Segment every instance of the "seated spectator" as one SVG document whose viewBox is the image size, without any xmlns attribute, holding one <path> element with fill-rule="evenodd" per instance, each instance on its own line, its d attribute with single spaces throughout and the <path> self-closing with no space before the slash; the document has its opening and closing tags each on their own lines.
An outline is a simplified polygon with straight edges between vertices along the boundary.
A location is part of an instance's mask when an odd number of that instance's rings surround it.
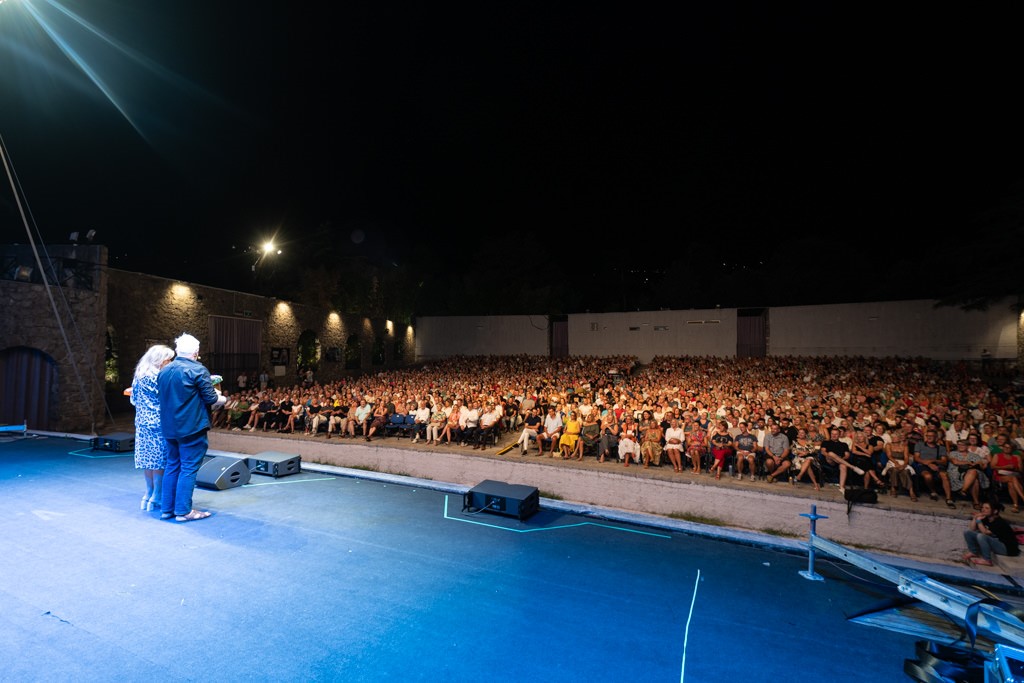
<svg viewBox="0 0 1024 683">
<path fill-rule="evenodd" d="M 863 429 L 854 429 L 850 461 L 853 465 L 864 471 L 863 478 L 863 486 L 868 489 L 873 484 L 885 489 L 885 484 L 875 470 L 875 463 L 872 450 L 868 442 L 867 435 Z"/>
<path fill-rule="evenodd" d="M 318 396 L 312 396 L 309 401 L 306 407 L 306 416 L 305 433 L 308 435 L 317 436 L 319 429 L 321 425 L 326 425 L 326 420 L 325 416 L 321 414 L 325 407 L 322 405 Z"/>
<path fill-rule="evenodd" d="M 767 474 L 767 481 L 771 483 L 782 477 L 786 477 L 792 466 L 792 460 L 791 449 L 788 437 L 782 432 L 780 422 L 772 421 L 764 441 L 765 467 Z"/>
<path fill-rule="evenodd" d="M 665 441 L 664 450 L 675 472 L 682 472 L 682 451 L 684 439 L 684 433 L 678 420 L 674 418 L 669 421 L 669 427 L 665 431 L 664 437 Z"/>
<path fill-rule="evenodd" d="M 891 441 L 886 445 L 887 463 L 883 471 L 883 477 L 888 476 L 890 488 L 890 496 L 897 497 L 901 488 L 906 490 L 912 502 L 917 502 L 918 498 L 915 492 L 914 479 L 914 470 L 908 452 L 908 446 L 905 440 L 905 433 L 901 430 L 896 430 L 892 435 Z"/>
<path fill-rule="evenodd" d="M 548 413 L 545 417 L 543 422 L 542 431 L 537 435 L 538 451 L 538 455 L 542 455 L 544 451 L 544 445 L 549 442 L 551 446 L 550 457 L 554 458 L 563 428 L 563 424 L 561 416 L 554 405 L 550 405 L 548 409 Z"/>
<path fill-rule="evenodd" d="M 647 410 L 642 413 L 643 418 L 640 424 L 640 449 L 644 468 L 648 468 L 652 464 L 660 468 L 663 449 L 662 445 L 663 433 L 659 420 L 654 419 L 652 411 Z"/>
<path fill-rule="evenodd" d="M 370 417 L 367 420 L 367 430 L 364 437 L 365 441 L 370 442 L 374 435 L 383 435 L 390 416 L 386 401 L 382 396 L 373 407 Z"/>
<path fill-rule="evenodd" d="M 685 445 L 687 456 L 690 460 L 691 467 L 694 474 L 700 474 L 703 467 L 703 458 L 707 451 L 707 433 L 703 427 L 699 417 L 693 417 L 689 429 L 683 428 L 687 436 Z"/>
<path fill-rule="evenodd" d="M 1022 469 L 1022 460 L 1021 453 L 1010 444 L 1005 434 L 1000 434 L 994 439 L 994 443 L 989 447 L 994 481 L 1005 485 L 1013 503 L 1012 511 L 1018 513 L 1024 497 L 1024 488 L 1021 483 Z"/>
<path fill-rule="evenodd" d="M 614 448 L 616 453 L 619 439 L 619 421 L 613 408 L 609 406 L 601 417 L 601 435 L 599 445 L 599 462 L 604 463 L 609 456 L 610 458 Z"/>
<path fill-rule="evenodd" d="M 849 469 L 862 476 L 865 472 L 850 463 L 850 446 L 841 439 L 841 430 L 836 426 L 830 426 L 829 431 L 829 439 L 822 442 L 819 456 L 821 460 L 823 472 L 830 468 L 838 472 L 839 491 L 844 492 Z"/>
<path fill-rule="evenodd" d="M 442 403 L 434 406 L 431 413 L 431 417 L 426 429 L 426 443 L 437 446 L 440 442 L 440 437 L 445 427 L 451 407 L 451 403 L 448 399 Z"/>
<path fill-rule="evenodd" d="M 1020 552 L 1016 534 L 1012 527 L 1000 514 L 1003 506 L 999 503 L 984 502 L 979 513 L 973 515 L 968 530 L 964 531 L 964 539 L 969 551 L 964 556 L 964 560 L 974 565 L 993 566 L 993 555 L 1018 556 Z"/>
<path fill-rule="evenodd" d="M 267 416 L 272 412 L 276 411 L 276 405 L 267 393 L 260 393 L 260 398 L 254 410 L 250 411 L 250 417 L 246 427 L 251 431 L 254 431 L 262 425 L 263 431 L 267 431 Z"/>
<path fill-rule="evenodd" d="M 485 449 L 490 441 L 497 440 L 499 431 L 501 427 L 501 412 L 495 402 L 487 406 L 480 415 L 477 431 L 475 437 L 474 449 Z"/>
<path fill-rule="evenodd" d="M 460 414 L 460 439 L 459 443 L 464 446 L 475 442 L 478 434 L 481 414 L 483 412 L 479 400 L 472 403 L 468 401 Z"/>
<path fill-rule="evenodd" d="M 291 396 L 292 408 L 290 413 L 286 418 L 285 422 L 281 428 L 279 428 L 279 432 L 284 433 L 294 433 L 296 422 L 300 423 L 300 429 L 304 420 L 305 414 L 305 407 L 303 403 L 298 400 L 296 396 Z"/>
<path fill-rule="evenodd" d="M 745 465 L 749 474 L 750 481 L 754 481 L 756 477 L 756 464 L 759 447 L 757 437 L 749 431 L 747 421 L 743 420 L 739 424 L 740 432 L 734 438 L 734 446 L 736 450 L 735 467 L 735 475 L 737 479 L 742 479 Z"/>
<path fill-rule="evenodd" d="M 914 446 L 913 461 L 915 470 L 929 490 L 931 500 L 938 500 L 936 489 L 936 478 L 941 484 L 945 497 L 947 506 L 955 509 L 956 505 L 952 498 L 947 470 L 948 464 L 948 456 L 944 445 L 937 442 L 937 433 L 934 427 L 927 427 L 924 432 L 923 440 Z"/>
<path fill-rule="evenodd" d="M 632 414 L 627 413 L 620 427 L 620 432 L 618 446 L 619 461 L 624 461 L 626 468 L 630 465 L 631 460 L 639 465 L 641 456 L 640 447 L 638 441 L 638 427 Z"/>
<path fill-rule="evenodd" d="M 563 459 L 568 459 L 574 456 L 578 439 L 582 430 L 582 424 L 579 419 L 579 414 L 576 409 L 571 409 L 566 418 L 563 425 L 563 431 L 559 439 L 559 447 Z"/>
<path fill-rule="evenodd" d="M 444 440 L 441 442 L 449 446 L 453 440 L 458 443 L 462 435 L 462 414 L 463 408 L 461 399 L 455 399 L 452 404 L 452 408 L 448 415 L 446 423 L 441 435 Z"/>
<path fill-rule="evenodd" d="M 414 426 L 412 430 L 414 434 L 413 443 L 418 443 L 422 435 L 425 439 L 427 436 L 427 428 L 431 420 L 431 411 L 426 401 L 421 399 L 417 403 L 417 407 L 413 413 L 414 417 Z"/>
<path fill-rule="evenodd" d="M 583 425 L 577 445 L 576 452 L 579 460 L 582 460 L 585 453 L 589 450 L 594 450 L 599 449 L 601 436 L 601 426 L 597 409 L 592 409 L 587 416 L 583 418 Z"/>
<path fill-rule="evenodd" d="M 971 497 L 975 510 L 981 511 L 980 496 L 981 490 L 988 488 L 989 482 L 986 472 L 989 466 L 989 459 L 979 452 L 970 450 L 968 440 L 964 438 L 959 440 L 955 445 L 955 449 L 949 455 L 949 463 L 947 471 L 952 492 Z"/>
<path fill-rule="evenodd" d="M 529 449 L 530 440 L 536 440 L 538 433 L 541 428 L 542 420 L 536 407 L 531 407 L 527 412 L 523 425 L 523 430 L 519 438 L 516 443 L 520 450 L 522 455 L 526 455 Z"/>
<path fill-rule="evenodd" d="M 809 437 L 806 429 L 798 428 L 796 438 L 791 445 L 792 464 L 797 473 L 794 478 L 795 483 L 802 481 L 805 477 L 809 478 L 815 490 L 821 490 L 817 478 L 816 468 L 820 467 L 817 457 L 818 448 Z"/>
</svg>

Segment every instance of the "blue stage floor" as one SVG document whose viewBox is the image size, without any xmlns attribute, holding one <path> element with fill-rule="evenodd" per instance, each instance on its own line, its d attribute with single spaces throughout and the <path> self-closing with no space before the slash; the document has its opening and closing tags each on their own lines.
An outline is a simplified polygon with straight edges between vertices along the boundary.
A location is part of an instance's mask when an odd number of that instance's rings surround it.
<svg viewBox="0 0 1024 683">
<path fill-rule="evenodd" d="M 807 557 L 545 508 L 525 521 L 487 513 L 463 513 L 461 494 L 311 470 L 278 479 L 254 475 L 250 485 L 218 491 L 197 489 L 196 505 L 216 513 L 209 519 L 180 525 L 138 510 L 144 487 L 130 455 L 90 450 L 87 442 L 57 438 L 29 438 L 0 443 L 0 533 L 4 539 L 0 559 L 0 679 L 16 681 L 386 681 L 726 681 L 904 681 L 903 660 L 913 656 L 914 639 L 844 619 L 891 594 L 891 586 L 856 580 L 848 566 L 820 563 L 826 582 L 808 582 L 797 573 L 807 567 Z"/>
</svg>

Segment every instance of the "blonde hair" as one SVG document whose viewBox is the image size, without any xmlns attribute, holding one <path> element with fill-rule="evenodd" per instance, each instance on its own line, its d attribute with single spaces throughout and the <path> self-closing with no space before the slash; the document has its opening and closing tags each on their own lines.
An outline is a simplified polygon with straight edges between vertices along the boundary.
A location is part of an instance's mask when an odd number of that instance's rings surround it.
<svg viewBox="0 0 1024 683">
<path fill-rule="evenodd" d="M 161 344 L 157 344 L 149 348 L 140 359 L 135 369 L 135 379 L 140 379 L 146 376 L 156 375 L 164 364 L 175 357 L 175 352 L 167 346 Z"/>
</svg>

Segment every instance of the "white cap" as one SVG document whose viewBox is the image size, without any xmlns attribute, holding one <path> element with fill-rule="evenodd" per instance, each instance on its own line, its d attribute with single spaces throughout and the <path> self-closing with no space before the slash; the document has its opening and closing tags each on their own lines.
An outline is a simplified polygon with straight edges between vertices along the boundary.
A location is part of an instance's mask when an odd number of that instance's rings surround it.
<svg viewBox="0 0 1024 683">
<path fill-rule="evenodd" d="M 186 333 L 179 337 L 175 341 L 176 345 L 175 350 L 178 355 L 191 356 L 195 356 L 199 351 L 200 343 L 198 339 L 191 335 Z"/>
</svg>

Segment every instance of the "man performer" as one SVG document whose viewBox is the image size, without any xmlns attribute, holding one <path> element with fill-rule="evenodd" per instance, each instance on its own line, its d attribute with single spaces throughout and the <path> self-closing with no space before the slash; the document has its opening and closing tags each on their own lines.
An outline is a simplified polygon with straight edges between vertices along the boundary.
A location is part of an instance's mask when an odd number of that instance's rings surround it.
<svg viewBox="0 0 1024 683">
<path fill-rule="evenodd" d="M 178 523 L 208 518 L 211 512 L 196 510 L 191 505 L 198 471 L 208 448 L 208 431 L 210 427 L 210 407 L 225 400 L 215 388 L 208 369 L 198 362 L 199 340 L 186 333 L 176 339 L 176 358 L 162 369 L 157 378 L 160 406 L 161 430 L 168 443 L 168 454 L 164 479 L 161 520 L 174 518 Z"/>
</svg>

